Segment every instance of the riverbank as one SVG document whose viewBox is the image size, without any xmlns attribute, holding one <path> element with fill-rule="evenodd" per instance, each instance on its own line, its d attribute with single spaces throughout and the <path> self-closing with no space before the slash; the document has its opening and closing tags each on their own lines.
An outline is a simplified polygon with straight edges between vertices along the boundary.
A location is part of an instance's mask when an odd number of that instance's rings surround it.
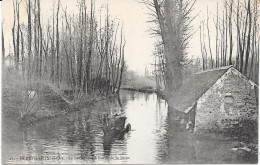
<svg viewBox="0 0 260 165">
<path fill-rule="evenodd" d="M 66 101 L 68 100 L 63 98 L 65 97 L 60 95 L 56 92 L 48 90 L 50 89 L 41 91 L 41 94 L 26 102 L 22 93 L 13 89 L 7 89 L 9 90 L 4 90 L 2 98 L 3 102 L 2 103 L 2 117 L 7 118 L 11 120 L 16 121 L 22 126 L 26 126 L 42 121 L 51 119 L 74 112 L 78 111 L 83 108 L 88 108 L 94 105 L 95 103 L 118 96 L 118 93 L 106 95 L 93 95 L 95 94 L 80 97 L 80 101 L 75 102 L 71 101 Z"/>
<path fill-rule="evenodd" d="M 148 87 L 144 88 L 136 88 L 126 87 L 124 88 L 120 88 L 123 90 L 134 91 L 138 92 L 151 94 L 154 93 L 161 98 L 165 100 L 167 100 L 167 99 L 166 95 L 164 91 L 162 91 Z"/>
<path fill-rule="evenodd" d="M 152 88 L 146 87 L 148 88 L 136 88 L 127 87 L 123 88 L 120 89 L 124 90 L 135 91 L 139 92 L 148 93 L 157 93 L 157 90 Z"/>
<path fill-rule="evenodd" d="M 23 127 L 17 131 L 12 131 L 7 126 L 12 124 L 7 121 L 4 125 L 7 131 L 3 149 L 7 149 L 13 146 L 14 150 L 5 154 L 6 159 L 13 158 L 17 158 L 15 163 L 22 164 L 50 164 L 52 161 L 44 160 L 21 160 L 19 156 L 36 155 L 42 155 L 46 157 L 55 157 L 59 156 L 65 159 L 53 163 L 70 164 L 84 164 L 88 163 L 93 164 L 95 163 L 100 164 L 104 163 L 117 164 L 124 164 L 126 163 L 133 164 L 137 161 L 151 164 L 158 163 L 157 156 L 161 159 L 165 158 L 167 141 L 166 137 L 167 129 L 166 125 L 167 109 L 164 100 L 160 101 L 161 107 L 156 106 L 157 99 L 155 94 L 146 94 L 138 92 L 133 92 L 120 90 L 120 104 L 118 98 L 106 99 L 103 101 L 99 101 L 89 108 L 84 108 L 78 111 L 64 115 L 42 122 L 36 123 L 27 127 Z M 107 112 L 111 112 L 111 114 L 120 113 L 128 118 L 126 122 L 131 124 L 133 130 L 121 137 L 105 136 L 101 128 L 102 126 L 99 120 L 100 115 Z M 148 121 L 155 123 L 156 119 L 154 115 L 158 110 L 160 108 L 160 115 L 158 124 L 150 124 Z M 13 136 L 18 138 L 16 139 L 8 140 Z M 147 153 L 144 156 L 137 156 L 142 153 Z M 117 157 L 124 157 L 128 159 L 117 159 Z M 139 153 L 135 152 L 137 146 Z M 68 158 L 68 156 L 73 157 L 73 160 Z M 97 156 L 100 159 L 92 159 Z M 146 147 L 150 148 L 148 152 Z M 144 134 L 147 136 L 142 136 Z"/>
</svg>

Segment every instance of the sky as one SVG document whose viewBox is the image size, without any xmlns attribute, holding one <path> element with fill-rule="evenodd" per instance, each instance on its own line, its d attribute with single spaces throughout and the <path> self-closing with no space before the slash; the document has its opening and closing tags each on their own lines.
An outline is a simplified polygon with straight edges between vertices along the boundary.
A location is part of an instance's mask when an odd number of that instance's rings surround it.
<svg viewBox="0 0 260 165">
<path fill-rule="evenodd" d="M 110 15 L 114 18 L 116 18 L 124 24 L 124 32 L 126 43 L 125 49 L 125 53 L 126 63 L 129 69 L 137 72 L 140 74 L 144 74 L 145 68 L 152 69 L 153 57 L 152 57 L 155 41 L 156 43 L 157 38 L 151 35 L 149 28 L 152 24 L 146 21 L 150 20 L 149 11 L 144 4 L 140 3 L 140 0 L 96 0 L 96 10 L 102 7 L 105 7 L 108 1 L 109 11 Z M 207 5 L 209 10 L 210 22 L 210 32 L 214 37 L 214 28 L 213 19 L 212 19 L 216 12 L 216 5 L 218 1 L 220 8 L 223 4 L 223 0 L 201 0 L 197 0 L 194 10 L 192 14 L 194 15 L 199 14 L 193 23 L 193 30 L 194 36 L 191 40 L 190 45 L 188 52 L 188 58 L 200 57 L 199 29 L 200 22 L 206 19 L 207 13 Z M 7 53 L 8 51 L 9 45 L 12 41 L 11 30 L 13 22 L 13 8 L 12 6 L 13 0 L 4 0 L 2 3 L 2 20 L 5 39 L 5 46 Z M 52 9 L 53 3 L 57 3 L 57 0 L 41 0 L 42 13 L 43 17 L 51 17 L 52 13 Z M 71 13 L 77 12 L 77 0 L 61 0 L 63 7 L 67 6 L 67 11 Z M 26 11 L 22 9 L 26 7 L 22 3 L 21 9 L 21 20 L 26 22 L 27 16 Z M 85 0 L 89 2 L 91 0 Z"/>
</svg>

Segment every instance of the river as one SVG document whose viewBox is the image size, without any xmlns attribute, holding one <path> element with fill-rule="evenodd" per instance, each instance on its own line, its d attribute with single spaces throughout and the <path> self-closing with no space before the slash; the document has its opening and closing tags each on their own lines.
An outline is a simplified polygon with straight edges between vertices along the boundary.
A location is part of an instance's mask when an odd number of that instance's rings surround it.
<svg viewBox="0 0 260 165">
<path fill-rule="evenodd" d="M 234 141 L 224 141 L 213 135 L 198 136 L 188 132 L 176 131 L 172 137 L 168 136 L 168 107 L 166 101 L 160 98 L 155 94 L 148 94 L 136 92 L 122 91 L 120 94 L 120 99 L 116 98 L 99 102 L 90 108 L 64 115 L 57 118 L 36 123 L 31 126 L 24 128 L 20 128 L 15 122 L 4 119 L 5 126 L 3 128 L 3 151 L 2 158 L 4 162 L 23 164 L 21 163 L 46 164 L 58 163 L 67 164 L 105 163 L 120 164 L 125 163 L 136 164 L 144 163 L 148 164 L 161 163 L 213 163 L 240 163 L 244 161 L 239 158 L 239 154 L 228 151 L 234 145 Z M 132 130 L 120 137 L 109 137 L 105 136 L 101 129 L 100 120 L 99 115 L 108 112 L 112 114 L 121 113 L 127 117 L 126 123 L 130 123 Z"/>
</svg>

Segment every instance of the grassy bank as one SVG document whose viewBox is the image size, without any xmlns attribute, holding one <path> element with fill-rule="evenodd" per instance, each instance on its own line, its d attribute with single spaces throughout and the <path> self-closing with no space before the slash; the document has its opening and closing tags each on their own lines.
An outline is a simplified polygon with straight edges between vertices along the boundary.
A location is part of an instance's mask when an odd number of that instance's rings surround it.
<svg viewBox="0 0 260 165">
<path fill-rule="evenodd" d="M 22 125 L 28 125 L 37 122 L 50 119 L 69 113 L 73 112 L 78 111 L 82 108 L 91 107 L 95 103 L 99 101 L 107 99 L 115 96 L 118 94 L 101 95 L 93 94 L 89 95 L 83 94 L 78 94 L 78 100 L 70 100 L 71 96 L 63 96 L 53 91 L 49 88 L 45 87 L 34 95 L 33 98 L 26 98 L 24 93 L 16 89 L 3 89 L 2 102 L 2 115 L 4 118 L 8 118 L 12 120 L 16 121 Z"/>
</svg>

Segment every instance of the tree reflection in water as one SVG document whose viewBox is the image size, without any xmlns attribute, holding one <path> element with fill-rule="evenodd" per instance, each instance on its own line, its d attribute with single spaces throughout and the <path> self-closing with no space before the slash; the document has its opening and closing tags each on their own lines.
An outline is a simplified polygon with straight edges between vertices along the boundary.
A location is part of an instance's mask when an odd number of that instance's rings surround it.
<svg viewBox="0 0 260 165">
<path fill-rule="evenodd" d="M 138 162 L 149 163 L 154 163 L 161 162 L 167 155 L 167 123 L 167 109 L 164 101 L 159 101 L 155 94 L 144 94 L 136 92 L 125 92 L 120 93 L 119 98 L 116 98 L 102 101 L 89 108 L 85 108 L 80 111 L 60 116 L 54 119 L 39 122 L 21 130 L 21 141 L 17 142 L 22 146 L 17 153 L 16 157 L 23 156 L 44 156 L 55 157 L 59 156 L 65 159 L 53 163 L 65 163 L 69 164 L 73 162 L 80 163 L 134 163 Z M 125 134 L 104 134 L 101 128 L 100 117 L 105 113 L 111 114 L 120 113 L 127 116 L 126 123 L 131 123 L 133 130 Z M 53 162 L 50 160 L 18 160 L 17 163 L 35 163 L 48 164 Z M 113 159 L 121 156 L 128 157 L 128 159 L 122 160 Z M 5 135 L 10 137 L 14 134 L 11 132 Z M 5 147 L 11 146 L 11 142 L 8 142 Z M 74 159 L 67 159 L 71 157 Z"/>
</svg>

